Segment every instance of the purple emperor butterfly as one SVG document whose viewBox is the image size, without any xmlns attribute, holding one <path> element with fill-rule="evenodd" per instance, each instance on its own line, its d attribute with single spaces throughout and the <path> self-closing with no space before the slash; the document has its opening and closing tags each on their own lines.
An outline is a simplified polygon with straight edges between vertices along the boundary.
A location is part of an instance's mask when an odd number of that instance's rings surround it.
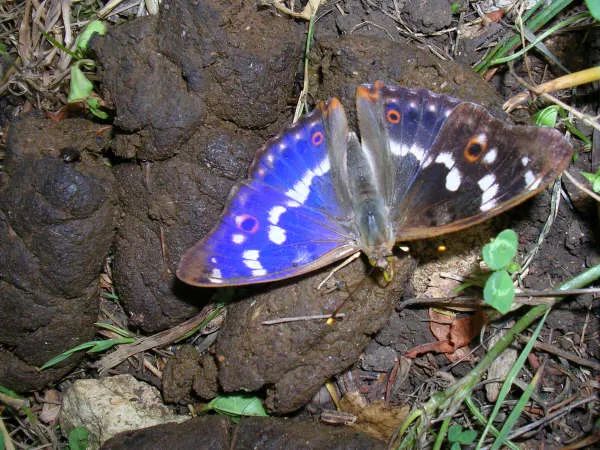
<svg viewBox="0 0 600 450">
<path fill-rule="evenodd" d="M 321 268 L 360 250 L 366 254 L 372 264 L 385 270 L 395 242 L 426 238 L 462 229 L 482 221 L 510 208 L 541 191 L 567 167 L 573 149 L 557 130 L 530 126 L 513 126 L 494 118 L 481 106 L 421 89 L 416 90 L 376 83 L 358 86 L 356 94 L 356 104 L 361 140 L 349 129 L 345 112 L 339 100 L 333 98 L 271 140 L 257 153 L 247 178 L 233 188 L 222 216 L 210 233 L 186 252 L 179 265 L 177 276 L 186 283 L 198 286 L 225 286 L 267 282 L 295 276 Z"/>
</svg>

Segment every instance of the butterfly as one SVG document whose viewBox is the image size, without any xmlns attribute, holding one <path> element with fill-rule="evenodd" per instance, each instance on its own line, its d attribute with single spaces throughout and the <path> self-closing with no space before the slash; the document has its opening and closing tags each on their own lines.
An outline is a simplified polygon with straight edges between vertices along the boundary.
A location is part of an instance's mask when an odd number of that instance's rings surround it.
<svg viewBox="0 0 600 450">
<path fill-rule="evenodd" d="M 422 89 L 411 89 L 379 82 L 357 86 L 356 109 L 361 139 L 350 130 L 344 109 L 338 98 L 331 99 L 269 141 L 258 151 L 245 179 L 232 189 L 220 220 L 210 232 L 183 255 L 177 271 L 178 278 L 191 285 L 208 287 L 240 285 L 275 281 L 311 272 L 360 251 L 366 254 L 371 264 L 385 271 L 396 242 L 427 238 L 463 229 L 496 215 L 540 192 L 567 167 L 573 149 L 556 129 L 528 126 L 515 126 L 494 118 L 482 106 Z"/>
</svg>

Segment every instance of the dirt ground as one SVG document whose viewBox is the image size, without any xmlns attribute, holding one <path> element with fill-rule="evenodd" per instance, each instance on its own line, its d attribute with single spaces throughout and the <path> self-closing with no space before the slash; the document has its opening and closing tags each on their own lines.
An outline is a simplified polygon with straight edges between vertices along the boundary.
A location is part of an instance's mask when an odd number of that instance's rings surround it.
<svg viewBox="0 0 600 450">
<path fill-rule="evenodd" d="M 160 390 L 166 404 L 183 415 L 222 393 L 253 392 L 261 397 L 269 414 L 288 418 L 262 422 L 247 418 L 239 427 L 215 417 L 195 418 L 196 424 L 170 424 L 145 432 L 117 435 L 102 448 L 189 448 L 205 433 L 215 433 L 212 448 L 250 448 L 263 438 L 263 448 L 299 447 L 308 433 L 315 439 L 309 448 L 383 448 L 408 411 L 469 373 L 503 332 L 517 321 L 527 305 L 479 330 L 458 351 L 414 351 L 443 339 L 431 330 L 446 318 L 422 299 L 447 297 L 481 265 L 480 248 L 504 228 L 513 228 L 519 235 L 519 262 L 528 264 L 518 281 L 522 290 L 550 291 L 600 262 L 598 204 L 566 179 L 512 210 L 465 231 L 409 244 L 409 252 L 398 251 L 395 278 L 386 288 L 370 271 L 366 259 L 358 259 L 337 273 L 323 291 L 315 288 L 332 268 L 288 280 L 231 291 L 189 287 L 173 275 L 183 252 L 211 229 L 222 210 L 232 186 L 244 177 L 257 149 L 291 122 L 302 85 L 307 22 L 252 2 L 164 0 L 157 15 L 138 18 L 115 16 L 106 36 L 93 38 L 90 49 L 99 66 L 94 80 L 113 120 L 98 122 L 80 110 L 55 120 L 61 96 L 44 90 L 35 96 L 6 92 L 0 99 L 3 146 L 0 179 L 0 385 L 31 397 L 34 412 L 40 413 L 51 391 L 60 398 L 76 379 L 128 373 Z M 535 52 L 487 73 L 485 81 L 469 67 L 482 58 L 488 46 L 511 32 L 507 18 L 486 15 L 457 39 L 456 28 L 481 17 L 469 2 L 344 0 L 321 5 L 314 26 L 314 41 L 308 59 L 308 104 L 336 96 L 352 111 L 355 85 L 380 79 L 414 88 L 425 88 L 484 105 L 494 116 L 525 124 L 538 104 L 505 115 L 502 102 L 523 91 L 517 75 L 536 85 L 565 73 Z M 497 419 L 499 427 L 538 368 L 544 366 L 543 377 L 514 430 L 564 411 L 557 419 L 521 432 L 515 441 L 524 448 L 558 448 L 598 433 L 597 389 L 600 351 L 597 292 L 571 296 L 552 310 L 508 400 Z M 110 323 L 164 345 L 129 358 L 127 352 L 99 357 L 79 353 L 42 373 L 37 368 L 64 350 L 97 338 L 95 322 Z M 568 70 L 576 71 L 599 64 L 600 34 L 597 27 L 561 32 L 544 43 Z M 14 440 L 26 446 L 47 445 L 60 449 L 66 442 L 51 431 L 31 431 L 22 419 L 2 412 Z M 227 312 L 185 341 L 160 340 L 165 330 L 183 330 L 184 325 L 205 316 L 225 299 Z M 561 94 L 564 101 L 594 117 L 598 114 L 598 92 L 585 86 Z M 597 138 L 588 150 L 575 136 L 570 138 L 578 156 L 568 170 L 594 172 L 600 160 Z M 472 396 L 484 414 L 491 412 L 502 376 L 490 372 Z M 332 326 L 322 321 L 303 321 L 265 326 L 266 319 L 332 314 L 343 301 L 345 317 Z M 529 328 L 511 348 L 513 352 L 499 366 L 509 367 L 532 334 Z M 358 420 L 354 428 L 316 426 L 316 422 L 346 423 L 340 409 Z M 454 416 L 464 428 L 476 427 L 466 408 Z M 474 308 L 459 308 L 452 320 L 473 318 Z M 597 137 L 592 128 L 574 120 L 585 135 Z M 464 296 L 481 296 L 481 290 L 470 288 Z M 56 414 L 45 422 L 49 427 L 58 421 Z M 570 407 L 583 397 L 593 400 Z"/>
</svg>

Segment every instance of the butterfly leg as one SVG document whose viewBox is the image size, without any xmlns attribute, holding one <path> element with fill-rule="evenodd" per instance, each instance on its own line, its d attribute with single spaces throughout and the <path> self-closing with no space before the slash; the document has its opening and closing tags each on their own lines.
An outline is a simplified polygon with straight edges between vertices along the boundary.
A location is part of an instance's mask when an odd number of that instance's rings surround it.
<svg viewBox="0 0 600 450">
<path fill-rule="evenodd" d="M 317 290 L 320 290 L 333 276 L 336 272 L 340 270 L 344 267 L 348 265 L 360 256 L 361 252 L 357 251 L 331 270 L 329 274 L 321 281 L 317 287 Z"/>
</svg>

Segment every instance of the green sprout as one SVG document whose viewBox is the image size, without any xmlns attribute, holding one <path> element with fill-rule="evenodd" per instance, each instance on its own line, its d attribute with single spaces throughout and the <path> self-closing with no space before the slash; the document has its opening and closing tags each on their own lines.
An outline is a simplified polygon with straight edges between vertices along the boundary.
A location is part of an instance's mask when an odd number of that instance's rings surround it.
<svg viewBox="0 0 600 450">
<path fill-rule="evenodd" d="M 242 395 L 237 395 L 222 395 L 215 398 L 208 403 L 203 410 L 207 411 L 214 410 L 215 412 L 235 418 L 238 418 L 242 416 L 257 416 L 264 417 L 268 416 L 259 397 Z"/>
<path fill-rule="evenodd" d="M 95 61 L 84 58 L 88 51 L 90 40 L 94 34 L 104 35 L 107 31 L 106 24 L 98 19 L 89 23 L 82 32 L 76 39 L 74 52 L 69 52 L 77 61 L 72 65 L 71 69 L 70 86 L 68 98 L 68 103 L 75 103 L 82 102 L 87 106 L 91 114 L 103 120 L 108 119 L 108 114 L 101 108 L 102 106 L 98 96 L 94 92 L 92 83 L 85 75 L 82 69 L 84 67 L 89 70 L 95 69 Z"/>
<path fill-rule="evenodd" d="M 80 426 L 74 428 L 69 432 L 68 437 L 68 446 L 69 450 L 87 450 L 89 443 L 89 431 L 84 427 Z"/>
<path fill-rule="evenodd" d="M 515 290 L 512 278 L 509 272 L 516 272 L 519 268 L 518 264 L 514 261 L 517 251 L 518 241 L 518 235 L 512 230 L 508 229 L 503 231 L 489 243 L 484 246 L 482 252 L 483 258 L 488 267 L 493 271 L 485 283 L 484 290 L 484 297 L 485 303 L 491 306 L 503 314 L 509 312 L 515 296 Z"/>
<path fill-rule="evenodd" d="M 590 13 L 595 20 L 600 21 L 600 2 L 597 0 L 585 0 L 585 3 L 590 12 Z"/>
<path fill-rule="evenodd" d="M 594 173 L 593 173 L 582 171 L 581 174 L 591 185 L 591 189 L 596 193 L 600 193 L 600 168 Z"/>
<path fill-rule="evenodd" d="M 44 370 L 54 366 L 59 363 L 67 359 L 74 354 L 81 351 L 87 351 L 87 353 L 98 353 L 103 352 L 113 347 L 123 344 L 130 344 L 136 341 L 130 332 L 110 324 L 102 323 L 96 323 L 95 325 L 113 332 L 122 337 L 109 339 L 90 341 L 83 343 L 68 350 L 52 358 L 41 366 L 39 370 Z"/>
<path fill-rule="evenodd" d="M 469 445 L 475 442 L 477 435 L 476 430 L 467 429 L 463 429 L 461 425 L 455 424 L 449 427 L 447 436 L 448 440 L 451 445 L 450 450 L 461 450 L 463 445 Z"/>
<path fill-rule="evenodd" d="M 548 127 L 555 127 L 559 121 L 566 127 L 569 132 L 581 140 L 584 144 L 585 149 L 591 149 L 591 140 L 578 128 L 574 125 L 573 121 L 569 119 L 566 111 L 557 105 L 551 105 L 535 113 L 533 117 L 534 122 L 537 126 Z"/>
</svg>

